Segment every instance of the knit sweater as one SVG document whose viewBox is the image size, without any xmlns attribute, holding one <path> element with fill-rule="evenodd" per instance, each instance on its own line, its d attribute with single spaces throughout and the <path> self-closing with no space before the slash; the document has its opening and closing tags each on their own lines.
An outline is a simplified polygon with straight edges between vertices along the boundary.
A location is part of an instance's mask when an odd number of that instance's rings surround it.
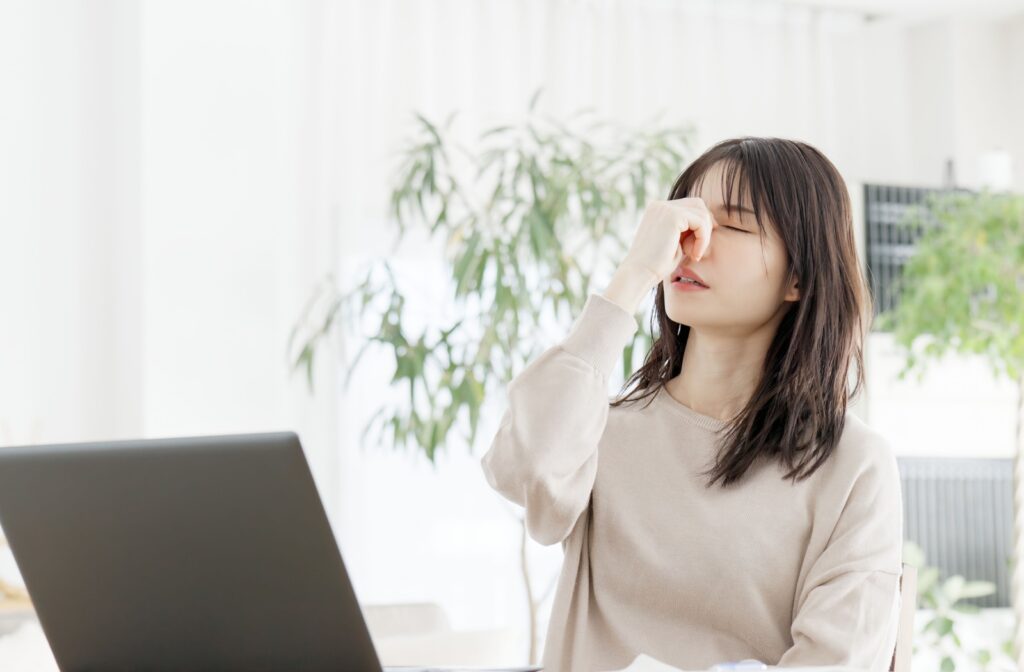
<svg viewBox="0 0 1024 672">
<path fill-rule="evenodd" d="M 642 653 L 681 669 L 702 670 L 720 662 L 753 658 L 774 666 L 838 665 L 888 671 L 896 640 L 903 526 L 901 486 L 896 460 L 887 439 L 848 410 L 836 452 L 811 476 L 794 484 L 778 461 L 759 460 L 741 480 L 723 489 L 720 481 L 709 489 L 703 472 L 713 464 L 718 431 L 728 423 L 685 406 L 662 387 L 653 399 L 610 407 L 609 377 L 639 325 L 634 315 L 602 295 L 592 292 L 565 338 L 532 359 L 507 386 L 508 406 L 481 465 L 488 483 L 503 497 L 523 507 L 528 535 L 543 545 L 561 544 L 564 555 L 550 616 L 542 662 L 546 672 L 594 672 L 623 669 Z"/>
</svg>

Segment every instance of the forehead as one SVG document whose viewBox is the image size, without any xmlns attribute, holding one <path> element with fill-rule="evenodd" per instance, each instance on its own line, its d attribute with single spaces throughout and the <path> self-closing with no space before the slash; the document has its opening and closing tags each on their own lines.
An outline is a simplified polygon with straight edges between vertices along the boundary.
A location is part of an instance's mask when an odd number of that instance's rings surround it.
<svg viewBox="0 0 1024 672">
<path fill-rule="evenodd" d="M 715 215 L 722 214 L 727 216 L 726 203 L 734 206 L 731 215 L 741 221 L 750 222 L 752 226 L 757 226 L 757 217 L 753 214 L 754 204 L 750 194 L 748 181 L 742 178 L 742 168 L 736 164 L 728 163 L 721 159 L 708 168 L 703 174 L 699 175 L 691 189 L 691 196 L 700 197 Z M 769 240 L 776 237 L 775 223 L 762 206 L 760 213 L 760 218 L 763 225 L 763 233 Z M 736 210 L 736 206 L 751 211 L 747 212 Z"/>
<path fill-rule="evenodd" d="M 724 206 L 727 202 L 726 197 L 730 198 L 729 202 L 749 208 L 753 208 L 749 193 L 740 194 L 741 182 L 741 169 L 733 165 L 727 166 L 725 161 L 718 161 L 707 169 L 704 173 L 698 176 L 690 195 L 700 197 L 709 207 Z M 743 185 L 744 191 L 748 191 L 747 185 Z M 726 180 L 731 177 L 731 186 Z"/>
</svg>

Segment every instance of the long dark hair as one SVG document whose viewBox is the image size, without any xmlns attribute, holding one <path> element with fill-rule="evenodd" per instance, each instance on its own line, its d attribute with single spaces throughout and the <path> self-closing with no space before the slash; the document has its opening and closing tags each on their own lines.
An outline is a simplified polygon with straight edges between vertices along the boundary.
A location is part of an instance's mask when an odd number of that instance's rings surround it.
<svg viewBox="0 0 1024 672">
<path fill-rule="evenodd" d="M 784 477 L 799 481 L 813 474 L 833 453 L 843 431 L 848 402 L 856 398 L 864 386 L 863 343 L 873 315 L 872 300 L 857 256 L 849 193 L 838 170 L 818 149 L 801 142 L 777 138 L 744 137 L 720 141 L 690 164 L 672 186 L 668 200 L 692 196 L 710 167 L 723 160 L 725 204 L 733 205 L 732 190 L 737 177 L 740 196 L 749 195 L 763 242 L 765 231 L 762 213 L 768 214 L 783 241 L 789 262 L 788 286 L 795 277 L 801 295 L 787 310 L 768 349 L 759 383 L 743 409 L 718 431 L 724 433 L 715 465 L 703 475 L 710 475 L 709 488 L 721 479 L 723 488 L 741 479 L 751 465 L 761 459 L 775 460 L 788 470 Z M 654 342 L 642 366 L 627 379 L 613 406 L 653 396 L 679 373 L 690 328 L 673 321 L 666 315 L 663 284 L 658 283 L 651 321 Z M 856 363 L 854 387 L 848 390 L 851 363 Z"/>
</svg>

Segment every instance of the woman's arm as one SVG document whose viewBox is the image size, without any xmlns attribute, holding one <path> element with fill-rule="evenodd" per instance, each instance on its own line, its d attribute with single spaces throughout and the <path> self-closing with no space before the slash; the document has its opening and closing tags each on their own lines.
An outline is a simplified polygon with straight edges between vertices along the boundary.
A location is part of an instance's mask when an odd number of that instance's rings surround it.
<svg viewBox="0 0 1024 672">
<path fill-rule="evenodd" d="M 566 539 L 588 504 L 597 470 L 598 444 L 605 430 L 609 409 L 607 379 L 627 343 L 640 328 L 634 314 L 643 297 L 682 261 L 684 239 L 698 258 L 709 245 L 713 222 L 705 203 L 699 197 L 649 202 L 634 234 L 633 241 L 603 295 L 591 293 L 566 338 L 531 361 L 508 385 L 508 407 L 482 464 L 488 483 L 504 497 L 526 508 L 526 531 L 541 544 L 550 545 Z"/>
<path fill-rule="evenodd" d="M 876 438 L 883 446 L 869 446 L 868 453 L 875 456 L 855 478 L 826 547 L 814 562 L 800 595 L 791 629 L 793 644 L 778 661 L 777 666 L 844 665 L 873 670 L 888 670 L 895 646 L 900 609 L 914 609 L 914 604 L 900 605 L 899 580 L 902 569 L 903 515 L 900 476 L 895 458 L 884 439 Z"/>
<path fill-rule="evenodd" d="M 508 404 L 492 443 L 481 462 L 488 483 L 507 499 L 525 508 L 527 531 L 540 544 L 551 545 L 565 539 L 588 504 L 597 471 L 598 444 L 606 425 L 609 409 L 608 378 L 626 345 L 640 327 L 633 314 L 603 295 L 592 293 L 565 338 L 530 362 L 507 386 Z M 623 282 L 635 286 L 628 278 Z"/>
</svg>

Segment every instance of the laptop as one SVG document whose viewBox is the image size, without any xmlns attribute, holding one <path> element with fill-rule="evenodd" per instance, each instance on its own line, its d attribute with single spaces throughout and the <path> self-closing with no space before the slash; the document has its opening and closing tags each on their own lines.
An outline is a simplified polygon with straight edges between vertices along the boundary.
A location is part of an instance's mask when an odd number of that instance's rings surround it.
<svg viewBox="0 0 1024 672">
<path fill-rule="evenodd" d="M 469 669 L 402 666 L 382 668 L 298 438 L 294 432 L 268 433 L 0 447 L 0 522 L 58 666 L 63 672 L 182 671 L 365 672 Z M 540 667 L 509 667 L 507 671 L 536 672 Z"/>
</svg>

